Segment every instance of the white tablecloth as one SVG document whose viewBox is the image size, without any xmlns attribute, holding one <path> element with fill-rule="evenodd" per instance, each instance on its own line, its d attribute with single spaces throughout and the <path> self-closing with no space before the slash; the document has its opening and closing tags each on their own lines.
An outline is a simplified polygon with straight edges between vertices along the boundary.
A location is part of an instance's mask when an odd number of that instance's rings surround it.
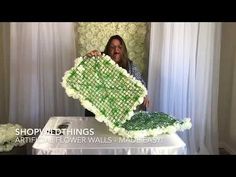
<svg viewBox="0 0 236 177">
<path fill-rule="evenodd" d="M 49 119 L 49 120 L 42 131 L 43 131 L 39 136 L 33 146 L 33 154 L 39 155 L 42 154 L 90 154 L 102 154 L 100 155 L 109 154 L 125 154 L 129 155 L 138 154 L 148 154 L 152 155 L 157 154 L 186 154 L 187 150 L 185 144 L 177 134 L 167 135 L 161 135 L 154 138 L 152 137 L 135 140 L 125 139 L 117 135 L 112 134 L 108 129 L 106 125 L 97 121 L 92 117 L 53 117 Z M 52 130 L 58 130 L 58 126 L 65 122 L 68 126 L 69 134 L 68 132 L 63 135 L 51 134 Z M 89 130 L 91 135 L 87 135 L 88 131 L 84 131 L 82 135 L 80 130 Z M 78 130 L 78 132 L 74 131 Z"/>
</svg>

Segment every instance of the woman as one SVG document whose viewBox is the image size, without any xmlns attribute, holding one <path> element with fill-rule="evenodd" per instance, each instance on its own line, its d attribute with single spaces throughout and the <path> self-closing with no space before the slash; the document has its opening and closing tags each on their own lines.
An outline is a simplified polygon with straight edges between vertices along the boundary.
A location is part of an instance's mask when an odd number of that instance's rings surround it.
<svg viewBox="0 0 236 177">
<path fill-rule="evenodd" d="M 143 85 L 147 86 L 143 79 L 140 72 L 139 71 L 132 61 L 128 58 L 128 53 L 124 40 L 118 35 L 114 35 L 109 39 L 107 44 L 103 53 L 110 56 L 119 66 L 127 70 L 127 72 L 135 77 L 136 79 L 141 81 Z M 91 57 L 94 56 L 99 56 L 103 54 L 101 52 L 97 50 L 94 50 L 90 52 L 85 56 Z M 142 105 L 146 108 L 147 107 L 149 106 L 149 101 L 147 97 L 148 96 L 146 96 Z M 93 116 L 95 115 L 90 113 L 87 109 L 85 112 L 85 116 Z"/>
</svg>

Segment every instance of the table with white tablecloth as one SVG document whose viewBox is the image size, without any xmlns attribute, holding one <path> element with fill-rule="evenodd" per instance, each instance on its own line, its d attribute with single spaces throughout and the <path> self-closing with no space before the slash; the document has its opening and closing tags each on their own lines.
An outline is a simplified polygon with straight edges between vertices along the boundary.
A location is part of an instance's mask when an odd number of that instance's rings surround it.
<svg viewBox="0 0 236 177">
<path fill-rule="evenodd" d="M 120 136 L 114 134 L 109 131 L 107 126 L 104 123 L 96 121 L 94 117 L 51 117 L 43 129 L 41 133 L 35 142 L 33 146 L 33 154 L 38 155 L 44 154 L 63 155 L 69 154 L 72 155 L 89 155 L 93 154 L 108 155 L 138 155 L 143 154 L 148 155 L 167 154 L 186 154 L 187 152 L 186 146 L 182 139 L 176 134 L 164 135 L 160 135 L 157 137 L 148 137 L 137 139 L 127 139 Z M 62 125 L 67 125 L 67 127 L 62 129 L 58 129 Z M 58 132 L 56 130 L 64 130 Z"/>
</svg>

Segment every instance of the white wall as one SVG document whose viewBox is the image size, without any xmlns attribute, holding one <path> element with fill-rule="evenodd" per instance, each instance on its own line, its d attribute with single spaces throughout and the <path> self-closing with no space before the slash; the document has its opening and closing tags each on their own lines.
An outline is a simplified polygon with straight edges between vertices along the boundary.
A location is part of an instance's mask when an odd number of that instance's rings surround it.
<svg viewBox="0 0 236 177">
<path fill-rule="evenodd" d="M 219 85 L 220 83 L 219 92 L 218 107 L 219 129 L 219 138 L 220 146 L 233 153 L 236 154 L 236 111 L 236 80 L 236 61 L 235 63 L 236 55 L 236 23 L 222 23 L 222 34 L 221 53 L 220 72 L 220 76 Z"/>
</svg>

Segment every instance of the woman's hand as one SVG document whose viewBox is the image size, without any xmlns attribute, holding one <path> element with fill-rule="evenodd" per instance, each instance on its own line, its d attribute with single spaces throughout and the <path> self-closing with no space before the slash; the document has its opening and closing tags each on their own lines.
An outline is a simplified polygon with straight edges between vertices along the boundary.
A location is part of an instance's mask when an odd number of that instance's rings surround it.
<svg viewBox="0 0 236 177">
<path fill-rule="evenodd" d="M 85 55 L 88 57 L 92 57 L 95 56 L 93 57 L 101 56 L 101 52 L 97 50 L 93 50 L 89 52 Z"/>
<path fill-rule="evenodd" d="M 145 98 L 144 97 L 143 106 L 147 107 L 145 108 L 149 107 L 150 103 L 149 105 L 149 100 L 147 96 Z"/>
</svg>

